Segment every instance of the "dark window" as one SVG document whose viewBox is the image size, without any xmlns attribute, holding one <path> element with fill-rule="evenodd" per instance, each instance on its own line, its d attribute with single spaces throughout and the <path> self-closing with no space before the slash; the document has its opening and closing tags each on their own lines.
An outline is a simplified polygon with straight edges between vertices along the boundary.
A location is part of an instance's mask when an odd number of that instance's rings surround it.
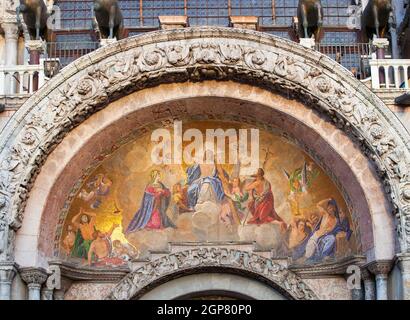
<svg viewBox="0 0 410 320">
<path fill-rule="evenodd" d="M 351 4 L 351 0 L 322 0 L 322 4 L 324 13 L 324 25 L 341 26 L 346 26 L 349 14 L 348 13 L 348 8 Z"/>
<path fill-rule="evenodd" d="M 61 28 L 71 30 L 87 30 L 92 29 L 93 7 L 93 0 L 83 0 L 79 1 L 71 0 L 59 0 L 54 3 L 60 8 L 61 12 Z"/>
<path fill-rule="evenodd" d="M 187 0 L 187 14 L 189 18 L 189 22 L 191 26 L 208 25 L 229 26 L 229 21 L 228 0 Z"/>
<path fill-rule="evenodd" d="M 297 9 L 299 0 L 276 0 L 274 1 L 275 5 L 275 17 L 274 24 L 284 26 L 291 26 L 292 24 L 293 17 L 297 16 Z"/>
<path fill-rule="evenodd" d="M 332 44 L 349 44 L 356 43 L 357 41 L 357 36 L 356 32 L 352 31 L 351 32 L 347 31 L 344 32 L 340 31 L 335 31 L 337 32 L 331 31 L 326 31 L 322 40 L 321 39 L 321 43 Z"/>
</svg>

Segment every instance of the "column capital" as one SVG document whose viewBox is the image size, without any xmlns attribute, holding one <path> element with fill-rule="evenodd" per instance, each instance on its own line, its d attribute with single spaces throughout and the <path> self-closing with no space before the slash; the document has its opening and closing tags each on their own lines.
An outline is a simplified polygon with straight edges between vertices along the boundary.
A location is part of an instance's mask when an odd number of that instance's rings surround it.
<svg viewBox="0 0 410 320">
<path fill-rule="evenodd" d="M 372 44 L 375 48 L 380 49 L 388 48 L 389 46 L 389 40 L 386 38 L 375 38 L 372 42 Z"/>
<path fill-rule="evenodd" d="M 45 50 L 46 46 L 46 42 L 42 40 L 27 40 L 25 46 L 30 53 L 32 52 L 36 52 L 43 53 Z"/>
<path fill-rule="evenodd" d="M 42 268 L 28 267 L 27 267 L 19 269 L 22 280 L 26 283 L 28 287 L 38 287 L 40 288 L 46 281 L 48 276 L 46 270 Z"/>
<path fill-rule="evenodd" d="M 188 17 L 186 16 L 169 15 L 165 16 L 158 16 L 159 24 L 160 24 L 160 28 L 164 30 L 169 29 L 173 29 L 184 28 L 188 26 Z"/>
<path fill-rule="evenodd" d="M 410 254 L 408 253 L 404 253 L 406 254 L 400 254 L 396 255 L 395 260 L 395 265 L 396 263 L 402 272 L 410 274 Z"/>
<path fill-rule="evenodd" d="M 369 271 L 376 276 L 387 276 L 390 272 L 393 266 L 393 261 L 391 260 L 377 260 L 367 264 L 366 266 Z"/>
<path fill-rule="evenodd" d="M 5 261 L 1 261 L 0 264 L 0 283 L 11 283 L 16 275 L 18 270 L 18 266 L 16 263 L 12 262 Z"/>
<path fill-rule="evenodd" d="M 2 25 L 1 25 L 4 31 L 5 39 L 7 40 L 9 39 L 18 40 L 19 34 L 19 28 L 17 22 L 3 22 Z"/>
</svg>

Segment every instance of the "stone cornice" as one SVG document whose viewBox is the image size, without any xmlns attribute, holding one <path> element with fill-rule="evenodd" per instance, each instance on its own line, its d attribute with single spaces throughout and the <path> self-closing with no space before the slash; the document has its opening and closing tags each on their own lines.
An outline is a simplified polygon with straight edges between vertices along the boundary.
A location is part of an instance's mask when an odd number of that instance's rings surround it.
<svg viewBox="0 0 410 320">
<path fill-rule="evenodd" d="M 74 281 L 100 282 L 118 282 L 127 275 L 131 271 L 127 268 L 103 269 L 94 268 L 80 267 L 66 262 L 62 262 L 58 264 L 61 271 L 61 276 L 67 279 Z M 56 265 L 55 263 L 52 265 Z"/>
<path fill-rule="evenodd" d="M 332 277 L 336 275 L 344 276 L 348 267 L 352 265 L 361 266 L 366 262 L 366 258 L 362 256 L 356 256 L 352 257 L 349 257 L 340 261 L 331 263 L 324 263 L 316 265 L 309 266 L 303 265 L 304 266 L 290 265 L 288 269 L 294 272 L 302 278 L 315 278 Z"/>
</svg>

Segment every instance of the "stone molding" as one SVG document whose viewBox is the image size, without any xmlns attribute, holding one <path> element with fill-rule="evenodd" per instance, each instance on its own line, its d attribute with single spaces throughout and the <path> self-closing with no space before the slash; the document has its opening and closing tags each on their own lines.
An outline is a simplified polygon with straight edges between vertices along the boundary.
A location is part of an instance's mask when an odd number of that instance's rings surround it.
<svg viewBox="0 0 410 320">
<path fill-rule="evenodd" d="M 126 267 L 125 268 L 105 269 L 99 269 L 83 267 L 79 267 L 66 262 L 53 262 L 52 265 L 60 267 L 61 277 L 74 281 L 100 282 L 117 282 L 119 281 L 130 272 L 130 269 Z"/>
<path fill-rule="evenodd" d="M 6 225 L 4 238 L 7 245 L 0 249 L 0 260 L 10 260 L 13 256 L 14 233 L 21 225 L 24 215 L 25 204 L 36 177 L 47 156 L 71 129 L 111 102 L 133 91 L 151 87 L 164 83 L 209 80 L 227 80 L 244 82 L 286 94 L 291 97 L 300 99 L 331 119 L 353 138 L 374 163 L 390 197 L 398 220 L 398 233 L 402 252 L 410 251 L 410 200 L 408 196 L 410 188 L 410 137 L 405 128 L 381 100 L 336 62 L 318 52 L 307 49 L 293 42 L 270 35 L 242 29 L 202 27 L 154 32 L 125 39 L 99 49 L 77 60 L 63 70 L 31 97 L 24 104 L 12 117 L 0 135 L 0 192 L 5 198 L 5 205 L 0 209 L 2 220 Z"/>
<path fill-rule="evenodd" d="M 12 262 L 0 262 L 0 283 L 7 283 L 11 284 L 14 278 L 18 271 L 18 265 Z"/>
<path fill-rule="evenodd" d="M 316 265 L 308 266 L 304 265 L 304 266 L 289 265 L 289 270 L 295 272 L 299 277 L 304 278 L 322 278 L 328 276 L 333 276 L 338 275 L 342 276 L 346 275 L 346 271 L 348 267 L 354 265 L 358 266 L 362 266 L 366 262 L 366 258 L 363 256 L 354 256 L 343 260 L 331 263 L 324 263 Z"/>
<path fill-rule="evenodd" d="M 237 273 L 246 273 L 258 278 L 274 287 L 283 294 L 290 298 L 298 300 L 314 300 L 318 299 L 316 295 L 296 274 L 280 264 L 259 255 L 235 249 L 208 247 L 203 247 L 198 249 L 194 249 L 172 253 L 148 263 L 125 276 L 114 288 L 110 294 L 106 299 L 113 300 L 130 300 L 136 298 L 152 286 L 180 274 L 198 273 L 202 270 L 221 269 L 227 271 L 231 270 Z"/>
</svg>

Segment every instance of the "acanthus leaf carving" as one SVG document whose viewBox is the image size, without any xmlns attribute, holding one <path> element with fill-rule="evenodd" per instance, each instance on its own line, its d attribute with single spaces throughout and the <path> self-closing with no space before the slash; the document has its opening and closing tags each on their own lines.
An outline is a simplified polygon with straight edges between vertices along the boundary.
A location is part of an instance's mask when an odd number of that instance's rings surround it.
<svg viewBox="0 0 410 320">
<path fill-rule="evenodd" d="M 217 267 L 230 268 L 249 272 L 264 276 L 269 281 L 280 289 L 294 299 L 303 299 L 312 300 L 317 298 L 314 292 L 295 274 L 282 265 L 256 254 L 235 249 L 208 247 L 200 247 L 200 248 L 168 254 L 158 259 L 148 263 L 124 277 L 114 288 L 107 299 L 124 300 L 128 300 L 132 299 L 139 294 L 150 284 L 161 280 L 171 274 L 182 273 L 189 273 L 190 269 Z"/>
</svg>

